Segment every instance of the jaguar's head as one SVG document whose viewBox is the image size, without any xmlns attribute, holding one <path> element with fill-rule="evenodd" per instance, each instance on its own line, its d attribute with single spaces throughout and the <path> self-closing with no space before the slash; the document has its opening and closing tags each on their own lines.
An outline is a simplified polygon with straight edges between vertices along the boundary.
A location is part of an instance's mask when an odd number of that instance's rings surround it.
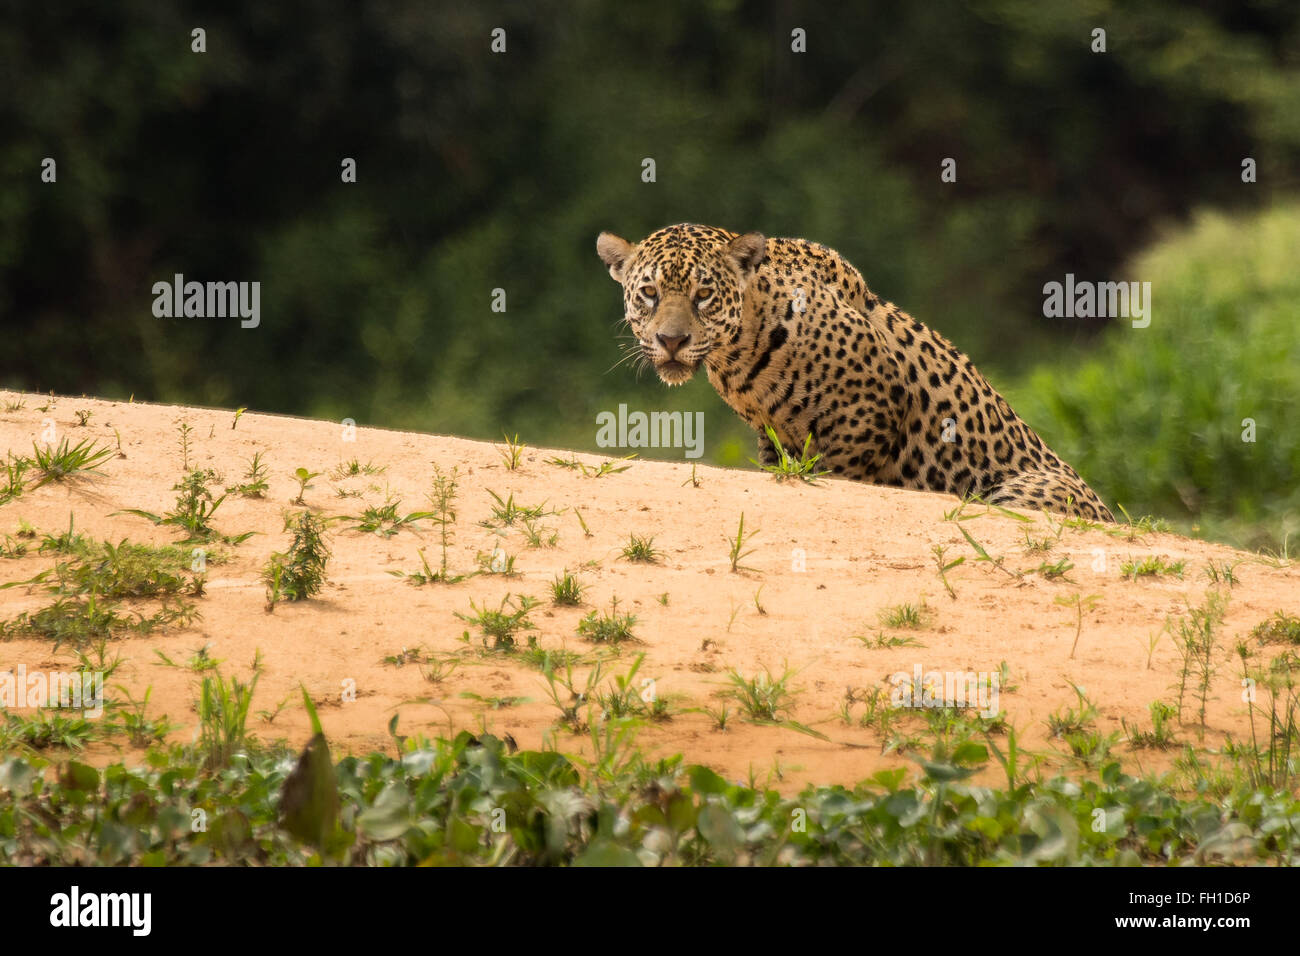
<svg viewBox="0 0 1300 956">
<path fill-rule="evenodd" d="M 741 325 L 745 287 L 765 257 L 766 239 L 757 231 L 739 235 L 709 226 L 683 224 L 663 228 L 635 245 L 609 232 L 600 233 L 596 248 L 614 280 L 623 286 L 626 318 L 643 357 L 653 366 L 661 379 L 670 386 L 688 382 L 714 349 L 733 340 Z"/>
</svg>

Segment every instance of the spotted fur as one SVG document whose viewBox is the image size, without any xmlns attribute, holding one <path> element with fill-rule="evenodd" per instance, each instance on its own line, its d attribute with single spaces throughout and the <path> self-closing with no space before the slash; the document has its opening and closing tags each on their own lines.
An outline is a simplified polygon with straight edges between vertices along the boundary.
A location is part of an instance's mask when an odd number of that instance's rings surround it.
<svg viewBox="0 0 1300 956">
<path fill-rule="evenodd" d="M 944 338 L 871 292 L 859 271 L 831 249 L 802 239 L 768 239 L 758 233 L 737 234 L 709 226 L 682 224 L 661 229 L 635 245 L 606 232 L 597 241 L 598 253 L 624 291 L 625 314 L 640 353 L 668 385 L 683 384 L 703 365 L 716 391 L 759 435 L 760 459 L 773 463 L 776 455 L 762 429 L 770 424 L 786 448 L 801 448 L 807 435 L 823 466 L 836 475 L 883 485 L 969 495 L 1007 506 L 1070 513 L 1096 520 L 1114 521 L 1110 511 L 1073 469 L 1060 459 L 989 384 L 968 358 Z"/>
</svg>

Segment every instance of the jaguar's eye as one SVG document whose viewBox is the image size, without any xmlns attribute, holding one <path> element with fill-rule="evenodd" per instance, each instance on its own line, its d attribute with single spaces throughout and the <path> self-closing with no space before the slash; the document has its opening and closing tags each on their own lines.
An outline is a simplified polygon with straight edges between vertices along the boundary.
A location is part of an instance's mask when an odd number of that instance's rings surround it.
<svg viewBox="0 0 1300 956">
<path fill-rule="evenodd" d="M 696 290 L 694 295 L 697 302 L 702 303 L 708 300 L 713 296 L 714 290 L 708 287 L 703 287 Z"/>
<path fill-rule="evenodd" d="M 654 286 L 646 285 L 639 290 L 641 295 L 648 299 L 654 299 L 657 295 L 657 290 Z"/>
</svg>

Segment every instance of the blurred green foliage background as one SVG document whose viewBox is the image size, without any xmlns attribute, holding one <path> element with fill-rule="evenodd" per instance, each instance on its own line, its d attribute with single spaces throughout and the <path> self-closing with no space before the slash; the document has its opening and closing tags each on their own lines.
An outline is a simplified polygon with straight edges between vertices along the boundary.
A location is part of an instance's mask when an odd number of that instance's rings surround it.
<svg viewBox="0 0 1300 956">
<path fill-rule="evenodd" d="M 996 0 L 840 4 L 707 0 L 628 3 L 213 2 L 5 3 L 0 45 L 0 386 L 250 408 L 489 438 L 516 431 L 529 443 L 594 449 L 596 411 L 617 406 L 705 410 L 708 459 L 743 465 L 753 441 L 702 378 L 674 391 L 617 363 L 621 297 L 594 254 L 594 236 L 607 227 L 631 239 L 678 220 L 811 238 L 841 250 L 876 290 L 956 342 L 1108 500 L 1196 524 L 1243 544 L 1278 540 L 1294 519 L 1300 423 L 1275 403 L 1295 400 L 1297 207 L 1284 204 L 1300 185 L 1300 5 L 1282 0 L 1123 3 Z M 1153 328 L 1042 317 L 1042 285 L 1065 276 L 1156 282 Z M 152 284 L 180 272 L 189 279 L 261 281 L 261 327 L 243 331 L 235 320 L 154 318 Z M 1202 209 L 1269 215 L 1210 227 L 1135 259 Z M 1258 443 L 1233 442 L 1232 424 L 1256 411 Z M 58 160 L 58 184 L 39 181 L 45 156 Z M 342 158 L 357 159 L 358 183 L 340 182 Z M 958 183 L 940 182 L 942 158 L 957 159 Z M 1259 183 L 1240 181 L 1245 156 L 1258 161 Z M 207 53 L 191 53 L 192 28 L 206 29 Z M 506 29 L 507 52 L 490 52 L 495 27 Z M 790 51 L 794 28 L 806 30 L 807 53 Z M 657 182 L 640 181 L 645 157 L 656 160 Z M 1105 54 L 1090 50 L 1096 27 L 1107 30 Z M 507 312 L 490 311 L 495 288 L 506 290 Z"/>
</svg>

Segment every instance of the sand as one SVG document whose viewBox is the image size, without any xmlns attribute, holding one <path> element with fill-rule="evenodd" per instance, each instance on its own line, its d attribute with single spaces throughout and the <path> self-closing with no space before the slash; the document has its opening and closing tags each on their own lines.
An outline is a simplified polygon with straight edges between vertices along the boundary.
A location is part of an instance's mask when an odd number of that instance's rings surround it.
<svg viewBox="0 0 1300 956">
<path fill-rule="evenodd" d="M 226 675 L 248 680 L 257 654 L 262 668 L 253 708 L 276 716 L 249 721 L 258 737 L 302 746 L 310 733 L 298 686 L 311 693 L 335 753 L 393 750 L 388 722 L 399 714 L 398 734 L 434 737 L 465 729 L 511 736 L 518 746 L 592 755 L 591 737 L 560 726 L 541 672 L 509 654 L 484 650 L 476 628 L 457 616 L 519 594 L 540 600 L 530 615 L 537 645 L 587 654 L 574 673 L 581 681 L 602 654 L 605 691 L 644 654 L 634 684 L 645 696 L 665 699 L 670 719 L 643 722 L 635 743 L 644 753 L 709 765 L 726 776 L 794 790 L 806 784 L 854 783 L 888 767 L 917 767 L 906 746 L 889 748 L 877 728 L 840 719 L 846 692 L 891 686 L 891 675 L 936 672 L 1010 674 L 996 699 L 1025 749 L 1041 754 L 1043 770 L 1079 768 L 1047 726 L 1049 714 L 1076 703 L 1075 684 L 1095 703 L 1097 731 L 1121 735 L 1113 750 L 1129 771 L 1168 769 L 1177 753 L 1130 748 L 1120 721 L 1149 730 L 1151 701 L 1175 699 L 1182 657 L 1169 629 L 1206 598 L 1208 562 L 1240 562 L 1216 646 L 1206 726 L 1177 725 L 1178 739 L 1211 747 L 1250 733 L 1234 645 L 1246 639 L 1262 660 L 1281 651 L 1248 638 L 1251 628 L 1277 610 L 1300 611 L 1300 568 L 1275 567 L 1227 547 L 1156 532 L 1131 541 L 1096 531 L 1063 529 L 1050 554 L 1030 553 L 1025 536 L 1056 538 L 1041 514 L 1027 524 L 977 505 L 960 524 L 1003 566 L 981 561 L 948 514 L 958 505 L 951 497 L 838 481 L 780 482 L 754 469 L 695 468 L 689 463 L 632 460 L 627 470 L 598 477 L 547 462 L 558 455 L 597 468 L 607 457 L 527 447 L 516 470 L 507 469 L 499 444 L 264 414 L 208 409 L 59 397 L 1 392 L 0 410 L 0 447 L 20 456 L 48 438 L 95 439 L 122 452 L 91 476 L 47 485 L 0 506 L 0 534 L 16 535 L 22 519 L 41 532 L 76 531 L 113 541 L 176 542 L 180 536 L 121 509 L 168 510 L 183 466 L 177 426 L 191 425 L 191 467 L 213 468 L 234 485 L 256 451 L 270 466 L 265 499 L 226 498 L 212 522 L 224 534 L 257 533 L 210 567 L 194 623 L 112 642 L 124 662 L 111 681 L 139 696 L 152 687 L 149 713 L 177 723 L 172 741 L 194 738 L 197 673 L 163 665 L 156 650 L 182 665 L 203 647 Z M 449 566 L 464 573 L 499 543 L 514 558 L 518 576 L 480 575 L 455 584 L 412 585 L 389 572 L 420 569 L 419 548 L 437 565 L 439 535 L 427 520 L 387 538 L 331 524 L 328 581 L 319 597 L 268 609 L 261 568 L 289 542 L 282 525 L 297 491 L 296 468 L 320 472 L 303 500 L 321 516 L 348 516 L 393 495 L 402 514 L 427 509 L 434 465 L 459 469 L 460 500 Z M 767 667 L 797 692 L 786 717 L 828 738 L 749 721 L 727 694 L 729 671 L 752 677 Z M 491 492 L 554 512 L 538 522 L 558 535 L 554 547 L 529 547 L 518 525 L 502 535 L 479 524 L 491 516 Z M 635 614 L 637 643 L 598 649 L 577 636 L 579 620 L 617 599 L 617 612 Z M 43 640 L 0 641 L 0 669 L 55 670 L 76 666 L 75 652 Z M 1187 563 L 1184 575 L 1127 580 L 1119 573 L 1123 560 L 1150 555 Z M 0 620 L 45 606 L 53 599 L 42 587 L 0 589 Z M 461 661 L 440 683 L 426 681 L 419 666 L 384 663 L 405 649 Z M 0 559 L 0 583 L 26 580 L 55 562 L 34 550 L 25 557 Z M 552 607 L 549 584 L 567 568 L 586 586 L 582 608 Z M 881 612 L 905 602 L 928 609 L 921 628 L 882 626 Z M 118 741 L 91 745 L 83 760 L 142 762 L 143 754 Z M 631 534 L 653 538 L 657 563 L 632 563 L 621 554 Z M 742 511 L 752 550 L 734 573 L 728 554 Z M 950 596 L 935 570 L 935 545 L 967 560 L 946 574 L 956 596 Z M 328 473 L 352 459 L 384 468 L 381 474 L 333 480 Z M 1065 558 L 1074 564 L 1065 579 L 1050 580 L 1032 569 Z M 1097 595 L 1085 613 L 1075 654 L 1077 611 L 1057 601 Z M 901 646 L 871 647 L 879 635 L 918 642 Z M 725 731 L 705 710 L 731 708 Z M 140 600 L 126 604 L 148 614 L 159 604 Z M 363 491 L 362 499 L 338 497 L 338 488 Z M 914 717 L 897 725 L 915 731 L 923 725 Z"/>
</svg>

